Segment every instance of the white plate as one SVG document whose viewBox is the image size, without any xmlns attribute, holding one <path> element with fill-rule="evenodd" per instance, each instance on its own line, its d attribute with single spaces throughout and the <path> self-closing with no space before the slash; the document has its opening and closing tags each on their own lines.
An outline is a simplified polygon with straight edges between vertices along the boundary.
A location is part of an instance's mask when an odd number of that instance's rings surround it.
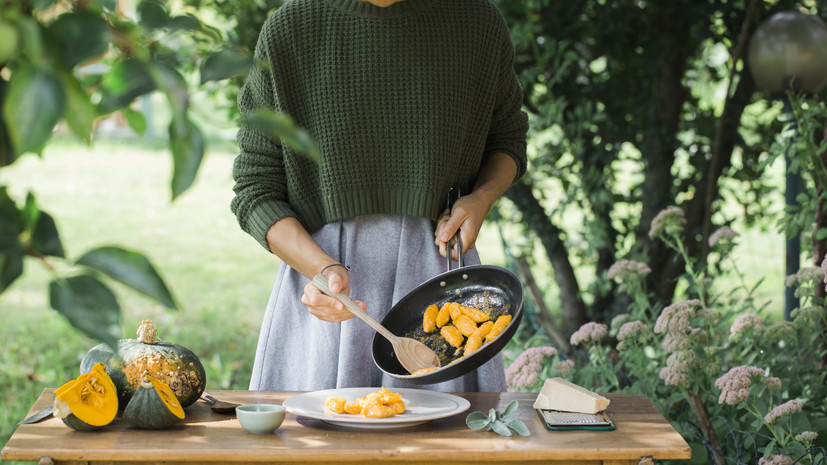
<svg viewBox="0 0 827 465">
<path fill-rule="evenodd" d="M 368 418 L 360 414 L 337 414 L 328 410 L 325 405 L 326 401 L 329 397 L 343 397 L 349 402 L 382 388 L 347 388 L 316 391 L 300 394 L 286 399 L 283 404 L 287 411 L 296 415 L 321 420 L 331 424 L 357 428 L 394 428 L 412 426 L 461 413 L 470 407 L 469 401 L 455 395 L 433 391 L 399 388 L 391 391 L 401 393 L 406 409 L 405 413 L 386 418 Z"/>
</svg>

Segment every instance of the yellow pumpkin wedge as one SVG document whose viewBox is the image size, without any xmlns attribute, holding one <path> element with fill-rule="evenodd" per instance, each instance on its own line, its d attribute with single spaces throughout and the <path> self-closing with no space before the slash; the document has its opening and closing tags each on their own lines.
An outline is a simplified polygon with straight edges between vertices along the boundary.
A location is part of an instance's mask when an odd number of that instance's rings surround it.
<svg viewBox="0 0 827 465">
<path fill-rule="evenodd" d="M 62 420 L 67 426 L 80 431 L 88 431 L 98 429 L 111 423 L 115 418 L 118 412 L 118 400 L 116 387 L 106 372 L 103 363 L 98 363 L 87 373 L 81 375 L 77 378 L 66 383 L 54 391 L 55 399 L 53 405 L 54 415 Z"/>
</svg>

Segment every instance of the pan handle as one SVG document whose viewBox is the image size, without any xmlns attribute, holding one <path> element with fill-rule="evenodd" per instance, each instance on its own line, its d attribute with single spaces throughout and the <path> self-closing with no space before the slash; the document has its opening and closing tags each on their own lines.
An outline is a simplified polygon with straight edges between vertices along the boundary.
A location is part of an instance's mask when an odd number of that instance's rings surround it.
<svg viewBox="0 0 827 465">
<path fill-rule="evenodd" d="M 448 242 L 446 250 L 446 257 L 447 271 L 451 271 L 452 267 L 452 263 L 450 251 L 454 243 L 456 243 L 458 247 L 458 268 L 464 267 L 463 253 L 463 249 L 460 231 L 459 228 L 454 236 Z M 447 210 L 450 212 L 455 201 L 458 200 L 461 195 L 459 188 L 451 188 L 449 191 L 447 201 Z M 456 198 L 452 198 L 452 194 L 455 189 L 456 191 Z"/>
</svg>

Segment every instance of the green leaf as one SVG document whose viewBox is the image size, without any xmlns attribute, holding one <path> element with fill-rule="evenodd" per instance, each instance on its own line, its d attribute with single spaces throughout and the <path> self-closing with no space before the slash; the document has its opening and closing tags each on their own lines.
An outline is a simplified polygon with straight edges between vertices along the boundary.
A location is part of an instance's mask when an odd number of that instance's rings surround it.
<svg viewBox="0 0 827 465">
<path fill-rule="evenodd" d="M 152 65 L 136 59 L 129 59 L 115 65 L 106 75 L 103 80 L 101 100 L 98 106 L 98 114 L 107 114 L 120 109 L 130 104 L 138 97 L 155 90 L 156 86 L 150 71 Z"/>
<path fill-rule="evenodd" d="M 115 348 L 122 332 L 120 324 L 121 309 L 113 292 L 95 277 L 88 275 L 81 275 L 62 280 L 52 281 L 49 286 L 50 306 L 59 312 L 76 328 L 85 334 L 108 344 Z"/>
<path fill-rule="evenodd" d="M 91 250 L 78 259 L 76 263 L 98 270 L 113 279 L 153 299 L 171 309 L 176 309 L 177 306 L 168 288 L 149 260 L 142 254 L 117 247 L 109 246 Z"/>
<path fill-rule="evenodd" d="M 519 419 L 514 418 L 506 422 L 506 425 L 511 429 L 515 431 L 518 435 L 523 436 L 529 436 L 531 435 L 530 431 L 526 425 Z"/>
<path fill-rule="evenodd" d="M 24 267 L 24 250 L 21 244 L 18 242 L 10 247 L 4 247 L 0 248 L 0 293 L 4 292 L 16 279 L 22 275 Z"/>
<path fill-rule="evenodd" d="M 44 10 L 50 8 L 55 2 L 56 4 L 56 0 L 31 0 L 31 5 L 36 9 L 40 10 Z"/>
<path fill-rule="evenodd" d="M 204 154 L 204 141 L 200 130 L 187 116 L 182 117 L 174 117 L 169 129 L 174 169 L 172 181 L 172 190 L 174 200 L 191 186 L 195 179 Z"/>
<path fill-rule="evenodd" d="M 157 87 L 165 93 L 172 106 L 174 115 L 184 115 L 189 107 L 189 94 L 186 80 L 179 71 L 172 67 L 163 64 L 159 64 L 151 69 L 152 75 Z"/>
<path fill-rule="evenodd" d="M 169 15 L 169 11 L 167 7 L 163 2 L 156 0 L 143 0 L 138 5 L 137 10 L 141 25 L 149 29 L 153 29 L 162 28 L 166 26 L 170 20 Z"/>
<path fill-rule="evenodd" d="M 242 124 L 252 127 L 272 137 L 279 139 L 286 145 L 296 151 L 304 154 L 315 160 L 320 158 L 319 152 L 309 135 L 304 131 L 298 128 L 288 115 L 276 113 L 269 110 L 258 110 L 244 117 Z"/>
<path fill-rule="evenodd" d="M 511 431 L 506 424 L 500 421 L 495 421 L 489 425 L 492 431 L 502 436 L 509 437 L 513 435 Z"/>
<path fill-rule="evenodd" d="M 8 95 L 4 104 L 3 113 L 14 149 L 19 154 L 30 152 L 40 153 L 51 135 L 53 129 L 63 114 L 65 102 L 65 94 L 59 79 L 48 72 L 30 67 L 22 67 L 12 74 Z"/>
<path fill-rule="evenodd" d="M 88 144 L 91 142 L 91 134 L 97 113 L 96 109 L 89 97 L 74 75 L 67 73 L 62 73 L 61 78 L 66 94 L 66 109 L 64 117 L 67 123 L 74 134 Z"/>
<path fill-rule="evenodd" d="M 485 428 L 489 424 L 488 417 L 484 413 L 479 411 L 476 411 L 469 414 L 466 418 L 466 425 L 471 429 L 477 430 Z"/>
<path fill-rule="evenodd" d="M 41 211 L 39 215 L 32 234 L 31 245 L 34 250 L 45 255 L 60 257 L 65 257 L 65 253 L 54 219 L 48 214 Z"/>
<path fill-rule="evenodd" d="M 504 418 L 509 416 L 514 412 L 515 412 L 518 406 L 518 402 L 517 400 L 513 400 L 513 401 L 509 403 L 504 411 L 503 410 L 502 417 Z"/>
<path fill-rule="evenodd" d="M 133 109 L 129 107 L 126 107 L 121 110 L 127 122 L 136 134 L 142 135 L 146 132 L 147 126 L 147 122 L 145 117 L 142 112 Z"/>
<path fill-rule="evenodd" d="M 200 70 L 201 80 L 201 84 L 211 81 L 218 81 L 247 73 L 252 66 L 254 61 L 250 55 L 238 50 L 221 50 L 209 56 L 202 62 Z"/>
<path fill-rule="evenodd" d="M 170 29 L 174 30 L 195 31 L 202 31 L 202 24 L 196 17 L 189 15 L 182 15 L 178 16 L 172 17 L 169 21 L 167 25 Z"/>
<path fill-rule="evenodd" d="M 11 165 L 18 157 L 13 148 L 7 128 L 2 109 L 4 106 L 5 98 L 8 91 L 8 83 L 5 79 L 0 79 L 0 167 Z"/>
<path fill-rule="evenodd" d="M 107 51 L 112 38 L 109 24 L 100 16 L 82 11 L 77 12 L 64 13 L 48 26 L 47 31 L 52 38 L 57 49 L 57 55 L 64 67 L 70 69 L 87 60 L 103 55 Z"/>
</svg>

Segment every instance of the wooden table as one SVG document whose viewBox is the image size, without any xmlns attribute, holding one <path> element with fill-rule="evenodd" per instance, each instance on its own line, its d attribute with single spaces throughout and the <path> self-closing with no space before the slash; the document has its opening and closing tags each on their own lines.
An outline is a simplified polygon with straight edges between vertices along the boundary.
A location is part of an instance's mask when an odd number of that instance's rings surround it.
<svg viewBox="0 0 827 465">
<path fill-rule="evenodd" d="M 252 435 L 243 430 L 234 415 L 216 414 L 202 400 L 187 408 L 185 421 L 168 430 L 152 431 L 134 429 L 119 418 L 112 424 L 97 432 L 77 432 L 64 425 L 61 420 L 52 417 L 39 423 L 19 426 L 2 451 L 2 459 L 80 464 L 95 463 L 238 463 L 325 464 L 352 465 L 360 463 L 437 464 L 442 465 L 511 463 L 534 464 L 546 463 L 631 465 L 646 457 L 657 459 L 690 459 L 690 447 L 644 395 L 606 394 L 612 400 L 607 412 L 616 425 L 616 431 L 548 431 L 532 408 L 536 393 L 461 393 L 472 405 L 466 412 L 420 425 L 390 430 L 350 429 L 288 413 L 282 426 L 271 435 Z M 518 414 L 532 432 L 530 437 L 502 437 L 492 432 L 471 430 L 465 424 L 466 414 L 477 410 L 487 412 L 492 407 L 502 410 L 511 400 L 519 400 Z M 233 391 L 210 391 L 215 398 L 238 403 L 280 403 L 297 392 Z M 43 391 L 30 413 L 38 411 L 52 403 L 53 389 Z"/>
</svg>

